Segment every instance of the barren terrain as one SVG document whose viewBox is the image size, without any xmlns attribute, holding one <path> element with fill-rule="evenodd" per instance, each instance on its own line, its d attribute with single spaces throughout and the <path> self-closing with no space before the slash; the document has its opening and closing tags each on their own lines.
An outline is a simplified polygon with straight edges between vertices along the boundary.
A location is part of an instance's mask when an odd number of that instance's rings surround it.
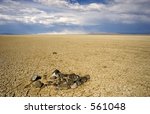
<svg viewBox="0 0 150 114">
<path fill-rule="evenodd" d="M 0 96 L 44 96 L 98 96 L 150 96 L 150 36 L 142 35 L 29 35 L 25 36 L 21 35 L 15 36 L 0 36 Z M 48 86 L 42 89 L 32 87 L 32 85 L 27 88 L 24 87 L 30 83 L 30 78 L 35 74 L 42 76 L 42 82 L 48 80 L 52 73 L 55 69 L 59 69 L 62 73 L 74 73 L 78 74 L 82 76 L 88 74 L 90 75 L 91 79 L 87 82 L 75 89 L 61 90 L 56 90 L 53 86 Z"/>
</svg>

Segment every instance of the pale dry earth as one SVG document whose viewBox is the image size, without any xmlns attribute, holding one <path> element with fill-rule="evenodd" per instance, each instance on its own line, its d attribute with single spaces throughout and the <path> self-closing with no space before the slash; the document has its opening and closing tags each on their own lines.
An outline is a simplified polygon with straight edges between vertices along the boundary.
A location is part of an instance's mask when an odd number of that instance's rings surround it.
<svg viewBox="0 0 150 114">
<path fill-rule="evenodd" d="M 140 35 L 34 35 L 22 36 L 24 35 L 17 36 L 0 36 L 0 96 L 53 96 L 108 96 L 146 96 L 150 96 L 150 35 Z M 51 74 L 56 68 L 65 73 L 74 73 L 78 74 L 82 76 L 88 74 L 91 76 L 91 79 L 87 82 L 75 89 L 61 90 L 57 90 L 52 86 L 48 86 L 40 90 L 31 86 L 25 88 L 26 85 L 30 83 L 30 79 L 34 73 L 42 76 L 42 81 L 44 82 L 49 79 Z M 57 54 L 53 54 L 53 52 L 57 52 Z"/>
</svg>

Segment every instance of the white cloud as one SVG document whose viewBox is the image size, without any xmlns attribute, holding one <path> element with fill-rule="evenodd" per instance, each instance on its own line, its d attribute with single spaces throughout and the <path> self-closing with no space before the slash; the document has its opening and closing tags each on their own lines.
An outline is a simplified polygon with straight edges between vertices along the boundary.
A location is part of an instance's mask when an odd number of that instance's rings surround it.
<svg viewBox="0 0 150 114">
<path fill-rule="evenodd" d="M 75 15 L 69 14 L 63 15 L 65 14 L 60 12 L 54 13 L 52 13 L 46 12 L 34 7 L 32 7 L 28 4 L 22 4 L 19 2 L 11 1 L 11 3 L 10 0 L 8 1 L 3 2 L 5 3 L 0 4 L 0 20 L 1 24 L 3 23 L 16 22 L 20 22 L 24 23 L 35 24 L 37 23 L 46 25 L 53 24 L 80 24 L 78 20 L 76 19 Z"/>
<path fill-rule="evenodd" d="M 34 0 L 32 1 L 36 2 L 46 5 L 57 6 L 55 5 L 62 7 L 63 6 L 67 6 L 68 4 L 69 3 L 65 0 Z"/>
<path fill-rule="evenodd" d="M 148 0 L 113 0 L 111 1 L 107 4 L 93 3 L 85 5 L 80 5 L 79 3 L 71 4 L 67 3 L 66 0 L 54 0 L 56 1 L 50 0 L 34 0 L 35 2 L 39 2 L 42 4 L 43 4 L 47 5 L 51 7 L 55 4 L 55 6 L 63 7 L 63 9 L 67 9 L 70 11 L 62 12 L 65 16 L 66 13 L 73 13 L 78 16 L 76 19 L 77 21 L 78 19 L 79 24 L 91 24 L 95 25 L 96 24 L 101 22 L 99 21 L 108 21 L 118 23 L 127 23 L 150 22 L 150 10 L 149 5 L 150 7 L 150 1 Z M 76 17 L 75 15 L 74 17 Z"/>
<path fill-rule="evenodd" d="M 60 25 L 58 24 L 71 25 L 78 25 L 82 26 L 87 25 L 98 25 L 104 22 L 121 23 L 129 23 L 127 24 L 133 23 L 137 23 L 141 22 L 150 23 L 150 10 L 149 5 L 150 7 L 150 1 L 148 0 L 113 0 L 107 4 L 94 3 L 83 5 L 78 4 L 80 3 L 71 4 L 69 3 L 65 0 L 32 0 L 36 3 L 40 4 L 42 6 L 38 7 L 34 2 L 31 6 L 29 3 L 23 3 L 18 0 L 18 1 L 7 0 L 3 0 L 3 1 L 0 5 L 0 24 L 6 23 L 17 22 L 25 23 L 30 24 L 36 24 L 51 25 L 55 24 Z M 48 10 L 42 10 L 45 6 Z"/>
<path fill-rule="evenodd" d="M 71 30 L 65 29 L 63 30 L 58 32 L 54 32 L 40 33 L 41 34 L 55 34 L 53 35 L 57 34 L 55 35 L 61 34 L 59 35 L 64 34 L 86 34 L 87 32 L 83 30 Z"/>
</svg>

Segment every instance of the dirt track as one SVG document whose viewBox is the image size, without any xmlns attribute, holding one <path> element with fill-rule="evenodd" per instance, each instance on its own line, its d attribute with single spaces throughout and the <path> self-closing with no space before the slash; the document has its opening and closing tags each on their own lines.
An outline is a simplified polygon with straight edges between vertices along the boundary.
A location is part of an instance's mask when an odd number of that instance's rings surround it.
<svg viewBox="0 0 150 114">
<path fill-rule="evenodd" d="M 146 36 L 122 35 L 62 35 L 64 36 L 56 35 L 53 36 L 47 35 L 31 36 L 0 36 L 0 96 L 150 96 L 150 36 Z M 27 88 L 23 88 L 30 83 L 30 79 L 33 74 L 38 74 L 42 77 L 42 81 L 44 82 L 49 79 L 52 71 L 57 68 L 64 73 L 75 73 L 80 75 L 84 75 L 89 74 L 91 77 L 90 81 L 79 87 L 75 89 L 63 90 L 55 90 L 55 88 L 50 86 L 46 87 L 40 90 L 31 86 Z M 53 54 L 53 52 L 57 52 L 57 54 Z"/>
</svg>

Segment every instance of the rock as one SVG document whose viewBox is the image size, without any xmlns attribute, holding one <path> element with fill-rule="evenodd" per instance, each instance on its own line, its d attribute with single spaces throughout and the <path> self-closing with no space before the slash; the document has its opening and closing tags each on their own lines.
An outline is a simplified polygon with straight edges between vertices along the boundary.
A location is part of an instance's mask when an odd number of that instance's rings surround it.
<svg viewBox="0 0 150 114">
<path fill-rule="evenodd" d="M 77 86 L 81 86 L 79 85 L 83 84 L 81 80 L 82 79 L 80 79 L 76 81 Z"/>
<path fill-rule="evenodd" d="M 53 52 L 53 54 L 57 54 L 57 52 Z"/>
<path fill-rule="evenodd" d="M 75 81 L 76 85 L 78 86 L 82 85 L 83 83 L 88 82 L 86 81 L 90 79 L 90 76 L 89 75 L 85 75 L 87 76 L 80 77 L 76 80 Z M 74 87 L 75 85 L 73 84 L 72 86 Z"/>
<path fill-rule="evenodd" d="M 60 72 L 60 71 L 56 69 L 52 74 L 51 79 L 53 78 L 53 84 L 52 85 L 56 87 L 57 87 L 57 89 L 65 88 L 69 89 L 70 88 L 76 88 L 84 83 L 91 78 L 90 77 L 89 75 L 86 75 L 82 77 L 78 75 L 74 74 L 76 73 L 68 74 L 64 74 Z"/>
<path fill-rule="evenodd" d="M 33 82 L 38 80 L 41 79 L 41 76 L 35 75 L 31 77 L 31 81 Z"/>
<path fill-rule="evenodd" d="M 77 75 L 73 73 L 74 74 L 64 74 L 63 78 L 63 82 L 64 80 L 69 86 L 74 84 L 76 81 L 80 79 L 80 76 Z"/>
<path fill-rule="evenodd" d="M 74 81 L 75 81 L 79 80 L 80 76 L 77 75 L 73 73 L 74 74 L 69 74 L 68 77 L 70 79 Z"/>
<path fill-rule="evenodd" d="M 84 77 L 88 78 L 86 79 L 89 80 L 90 79 L 90 75 L 85 75 Z"/>
<path fill-rule="evenodd" d="M 34 83 L 33 81 L 33 86 L 36 88 L 41 88 L 44 84 L 40 81 L 35 81 Z"/>
<path fill-rule="evenodd" d="M 55 78 L 54 79 L 58 77 L 59 77 L 59 75 L 61 72 L 60 71 L 56 69 L 56 70 L 53 71 L 51 77 L 51 78 Z"/>
<path fill-rule="evenodd" d="M 81 80 L 80 78 L 81 83 L 83 83 L 87 82 L 88 78 L 89 77 L 81 77 Z"/>
<path fill-rule="evenodd" d="M 65 81 L 64 83 L 56 84 L 54 85 L 57 90 L 59 89 L 60 90 L 66 90 L 70 88 L 70 84 L 69 86 Z"/>
<path fill-rule="evenodd" d="M 71 87 L 73 89 L 78 87 L 77 83 L 75 83 L 69 87 Z"/>
</svg>

